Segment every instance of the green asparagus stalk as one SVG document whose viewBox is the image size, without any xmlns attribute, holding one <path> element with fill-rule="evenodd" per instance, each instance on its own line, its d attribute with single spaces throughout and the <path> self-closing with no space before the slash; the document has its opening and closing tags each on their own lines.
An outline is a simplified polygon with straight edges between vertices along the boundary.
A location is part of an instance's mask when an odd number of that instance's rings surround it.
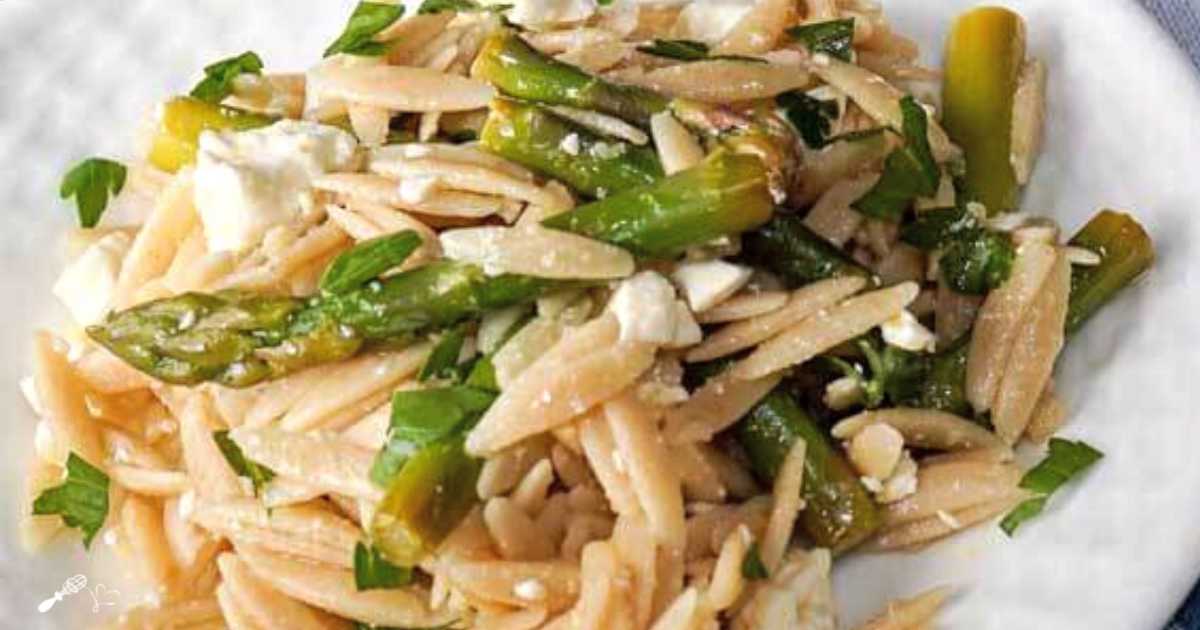
<svg viewBox="0 0 1200 630">
<path fill-rule="evenodd" d="M 484 44 L 472 67 L 472 75 L 490 82 L 507 95 L 530 101 L 593 110 L 619 117 L 643 126 L 647 125 L 651 116 L 667 109 L 668 101 L 664 97 L 644 88 L 614 84 L 591 75 L 576 67 L 556 60 L 536 50 L 512 30 L 501 30 L 492 35 Z"/>
<path fill-rule="evenodd" d="M 1151 239 L 1143 227 L 1130 215 L 1110 210 L 1103 210 L 1087 223 L 1070 241 L 1071 245 L 1091 250 L 1101 256 L 1100 264 L 1093 266 L 1073 266 L 1072 285 L 1066 325 L 1068 334 L 1076 333 L 1093 314 L 1151 267 L 1155 260 L 1155 249 Z"/>
<path fill-rule="evenodd" d="M 531 301 L 549 284 L 540 280 L 513 276 L 488 277 L 476 266 L 439 262 L 410 270 L 341 295 L 324 295 L 310 300 L 229 293 L 210 295 L 193 293 L 157 300 L 111 315 L 106 322 L 87 331 L 94 340 L 134 367 L 154 377 L 173 384 L 188 385 L 211 381 L 232 387 L 245 387 L 314 365 L 354 356 L 365 344 L 408 339 L 429 331 L 446 327 L 490 309 Z"/>
<path fill-rule="evenodd" d="M 148 157 L 151 165 L 168 172 L 174 172 L 194 161 L 200 134 L 207 130 L 221 131 L 226 130 L 240 131 L 269 125 L 275 120 L 270 117 L 206 102 L 192 97 L 179 97 L 168 101 L 161 106 Z"/>
<path fill-rule="evenodd" d="M 562 288 L 565 284 L 516 275 L 488 277 L 476 266 L 442 261 L 409 270 L 340 294 L 324 294 L 310 299 L 265 297 L 232 293 L 209 295 L 194 293 L 153 301 L 112 315 L 87 331 L 93 339 L 136 368 L 165 382 L 188 385 L 211 381 L 232 387 L 245 387 L 310 366 L 351 357 L 367 345 L 408 340 L 480 315 L 486 311 L 526 303 L 550 288 Z M 757 157 L 716 154 L 703 163 L 650 186 L 629 191 L 549 219 L 547 225 L 583 234 L 651 256 L 665 255 L 752 228 L 767 220 L 772 210 L 763 168 Z"/>
<path fill-rule="evenodd" d="M 952 140 L 965 151 L 966 173 L 963 181 L 966 199 L 982 202 L 990 213 L 1009 212 L 1017 207 L 1018 183 L 1011 160 L 1013 105 L 1019 77 L 1025 56 L 1024 23 L 1018 14 L 1000 7 L 981 7 L 965 13 L 956 20 L 947 41 L 943 90 L 944 127 Z"/>
<path fill-rule="evenodd" d="M 544 226 L 577 233 L 623 247 L 638 255 L 659 258 L 675 255 L 690 247 L 756 228 L 770 219 L 773 209 L 765 167 L 759 158 L 720 151 L 711 155 L 698 165 L 665 178 L 653 185 L 626 191 L 547 219 Z"/>
<path fill-rule="evenodd" d="M 842 251 L 807 228 L 800 217 L 793 214 L 777 213 L 775 218 L 758 230 L 747 235 L 744 240 L 743 254 L 749 261 L 778 275 L 788 288 L 796 288 L 819 280 L 849 275 L 870 276 L 869 272 Z"/>
<path fill-rule="evenodd" d="M 604 137 L 583 126 L 558 116 L 536 105 L 502 98 L 493 102 L 480 138 L 481 145 L 489 151 L 534 169 L 570 185 L 577 191 L 592 198 L 602 198 L 612 193 L 649 184 L 663 176 L 663 170 L 654 149 Z"/>
<path fill-rule="evenodd" d="M 880 518 L 875 504 L 848 463 L 831 445 L 824 434 L 784 390 L 776 389 L 751 410 L 749 415 L 735 426 L 735 435 L 747 452 L 755 474 L 766 482 L 774 479 L 786 455 L 798 438 L 808 443 L 802 492 L 807 506 L 801 514 L 801 525 L 817 545 L 840 551 L 848 550 L 867 539 L 880 526 Z"/>
<path fill-rule="evenodd" d="M 415 566 L 464 518 L 476 502 L 475 488 L 482 462 L 468 455 L 464 450 L 465 433 L 456 437 L 438 441 L 423 447 L 411 456 L 392 480 L 372 519 L 371 530 L 374 543 L 391 561 L 401 566 Z"/>
</svg>

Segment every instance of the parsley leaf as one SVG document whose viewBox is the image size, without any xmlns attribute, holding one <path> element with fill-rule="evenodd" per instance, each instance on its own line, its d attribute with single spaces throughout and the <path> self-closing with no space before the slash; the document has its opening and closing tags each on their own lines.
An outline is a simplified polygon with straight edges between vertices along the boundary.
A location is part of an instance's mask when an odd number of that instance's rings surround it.
<svg viewBox="0 0 1200 630">
<path fill-rule="evenodd" d="M 320 281 L 321 292 L 333 295 L 339 295 L 355 290 L 389 270 L 403 263 L 423 242 L 415 231 L 408 230 L 360 242 L 334 259 L 323 274 Z"/>
<path fill-rule="evenodd" d="M 373 546 L 369 547 L 360 541 L 355 547 L 354 556 L 354 572 L 356 588 L 359 591 L 402 588 L 412 582 L 412 570 L 408 567 L 400 567 L 390 562 Z"/>
<path fill-rule="evenodd" d="M 893 150 L 886 158 L 882 175 L 877 183 L 865 194 L 851 205 L 854 209 L 872 218 L 889 221 L 900 221 L 915 198 L 935 195 L 940 182 L 941 173 L 930 148 L 927 133 L 928 126 L 927 115 L 923 107 L 912 97 L 904 97 L 899 104 L 903 119 L 901 134 L 904 139 L 904 145 Z"/>
<path fill-rule="evenodd" d="M 818 100 L 798 90 L 778 94 L 776 104 L 783 108 L 785 116 L 795 128 L 807 146 L 813 149 L 819 149 L 829 144 L 833 121 L 838 117 L 839 109 L 837 102 Z"/>
<path fill-rule="evenodd" d="M 85 548 L 89 547 L 92 541 L 105 522 L 109 507 L 109 477 L 103 472 L 72 452 L 68 457 L 66 464 L 67 475 L 63 483 L 42 492 L 34 501 L 31 512 L 35 515 L 60 515 L 66 526 L 81 529 Z"/>
<path fill-rule="evenodd" d="M 405 8 L 403 4 L 395 5 L 371 2 L 359 2 L 351 16 L 343 32 L 327 49 L 323 55 L 327 57 L 341 53 L 359 56 L 379 56 L 385 53 L 388 47 L 384 44 L 374 42 L 372 38 L 389 27 L 403 16 Z"/>
<path fill-rule="evenodd" d="M 1051 496 L 1064 485 L 1088 469 L 1103 457 L 1103 453 L 1081 441 L 1072 441 L 1053 437 L 1049 444 L 1049 452 L 1045 459 L 1036 466 L 1025 473 L 1020 483 L 1021 487 L 1034 492 L 1039 495 L 1020 504 L 1005 517 L 1001 524 L 1002 530 L 1010 536 L 1025 522 L 1041 513 Z"/>
<path fill-rule="evenodd" d="M 759 63 L 766 63 L 763 59 L 739 55 L 711 55 L 709 46 L 702 42 L 683 39 L 656 39 L 650 44 L 640 46 L 636 49 L 640 52 L 660 57 L 674 59 L 686 62 L 713 60 L 743 61 Z"/>
<path fill-rule="evenodd" d="M 191 90 L 190 95 L 201 100 L 214 104 L 218 104 L 233 92 L 233 82 L 236 77 L 243 74 L 261 74 L 264 65 L 261 59 L 256 53 L 248 51 L 239 55 L 221 60 L 209 65 L 204 68 L 205 78 Z"/>
<path fill-rule="evenodd" d="M 742 576 L 747 580 L 760 580 L 769 578 L 769 574 L 761 557 L 756 543 L 750 547 L 744 559 L 741 568 Z"/>
<path fill-rule="evenodd" d="M 813 53 L 824 53 L 846 61 L 851 61 L 853 37 L 854 33 L 854 18 L 844 19 L 807 24 L 794 27 L 788 30 L 788 35 L 795 41 L 802 43 Z"/>
<path fill-rule="evenodd" d="M 397 391 L 394 395 L 388 440 L 377 456 L 371 472 L 371 478 L 379 486 L 386 487 L 413 454 L 423 447 L 455 434 L 474 424 L 491 405 L 497 394 L 465 385 L 456 385 L 439 389 Z"/>
<path fill-rule="evenodd" d="M 275 473 L 269 468 L 253 461 L 246 457 L 240 447 L 229 436 L 229 430 L 215 431 L 213 436 L 221 452 L 236 474 L 249 479 L 253 485 L 256 496 L 260 493 L 263 487 L 275 477 Z"/>
<path fill-rule="evenodd" d="M 422 383 L 434 379 L 453 377 L 455 372 L 465 339 L 465 334 L 462 329 L 454 329 L 445 333 L 439 340 L 431 352 L 419 374 L 419 379 Z"/>
<path fill-rule="evenodd" d="M 65 200 L 74 196 L 80 225 L 85 228 L 95 228 L 108 205 L 110 196 L 114 196 L 120 193 L 124 186 L 127 172 L 126 167 L 118 162 L 102 158 L 88 158 L 74 166 L 64 177 L 60 185 L 60 197 Z"/>
<path fill-rule="evenodd" d="M 487 11 L 496 12 L 502 12 L 511 9 L 513 5 L 509 4 L 497 4 L 483 5 L 475 0 L 424 0 L 418 10 L 418 14 L 434 14 L 446 11 L 452 11 L 462 13 Z"/>
</svg>

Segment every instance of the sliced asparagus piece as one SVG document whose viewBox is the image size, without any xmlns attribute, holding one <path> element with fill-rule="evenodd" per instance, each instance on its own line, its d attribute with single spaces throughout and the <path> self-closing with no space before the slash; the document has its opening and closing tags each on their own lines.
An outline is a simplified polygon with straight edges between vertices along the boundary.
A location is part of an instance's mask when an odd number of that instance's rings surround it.
<svg viewBox="0 0 1200 630">
<path fill-rule="evenodd" d="M 778 275 L 788 287 L 793 289 L 823 279 L 848 275 L 870 276 L 869 272 L 835 246 L 814 233 L 804 225 L 802 219 L 796 215 L 779 213 L 774 219 L 745 238 L 743 254 L 749 261 Z"/>
<path fill-rule="evenodd" d="M 817 545 L 844 552 L 862 542 L 880 526 L 880 518 L 875 504 L 848 463 L 831 445 L 824 434 L 784 390 L 777 389 L 752 409 L 749 415 L 735 426 L 736 438 L 747 451 L 754 473 L 765 481 L 773 480 L 785 456 L 797 439 L 803 439 L 808 443 L 802 492 L 808 507 L 801 513 L 801 525 Z"/>
<path fill-rule="evenodd" d="M 651 257 L 670 257 L 690 247 L 754 229 L 769 220 L 773 211 L 766 170 L 760 159 L 747 155 L 737 155 L 722 151 L 715 153 L 696 166 L 663 179 L 653 185 L 626 191 L 547 219 L 544 223 L 547 227 L 562 229 L 621 246 L 636 254 Z"/>
<path fill-rule="evenodd" d="M 1076 333 L 1095 312 L 1150 268 L 1155 260 L 1155 248 L 1147 232 L 1132 216 L 1111 210 L 1103 210 L 1092 219 L 1070 240 L 1070 245 L 1090 250 L 1101 257 L 1100 264 L 1093 266 L 1074 265 L 1072 273 L 1072 286 L 1066 326 L 1068 334 Z"/>
<path fill-rule="evenodd" d="M 649 184 L 663 176 L 663 169 L 653 148 L 604 137 L 578 124 L 560 117 L 536 105 L 508 99 L 497 99 L 492 105 L 480 138 L 481 145 L 489 151 L 534 169 L 570 185 L 577 191 L 591 198 L 602 198 L 610 194 Z"/>
<path fill-rule="evenodd" d="M 512 30 L 501 30 L 492 35 L 484 44 L 472 66 L 472 74 L 491 83 L 508 95 L 530 101 L 588 109 L 610 114 L 644 126 L 648 125 L 651 116 L 667 109 L 668 101 L 664 97 L 644 88 L 614 84 L 591 75 L 576 67 L 553 59 L 536 50 Z"/>
<path fill-rule="evenodd" d="M 96 341 L 134 367 L 160 380 L 184 386 L 210 381 L 233 387 L 246 387 L 311 365 L 344 359 L 357 353 L 366 343 L 403 340 L 459 322 L 487 310 L 534 299 L 548 283 L 534 279 L 509 276 L 487 277 L 476 266 L 439 262 L 404 272 L 341 295 L 326 295 L 309 300 L 228 293 L 212 295 L 193 293 L 157 300 L 111 315 L 104 324 L 89 328 L 88 333 Z"/>
<path fill-rule="evenodd" d="M 1025 57 L 1025 34 L 1023 19 L 1013 11 L 999 7 L 981 7 L 963 14 L 955 22 L 946 45 L 943 93 L 943 124 L 951 139 L 964 150 L 966 160 L 965 199 L 982 202 L 992 214 L 1013 211 L 1017 205 L 1018 185 L 1012 161 L 1012 128 L 1014 96 Z"/>
<path fill-rule="evenodd" d="M 175 172 L 194 161 L 200 134 L 207 130 L 245 130 L 270 125 L 274 118 L 206 102 L 192 97 L 178 97 L 168 101 L 161 106 L 148 157 L 151 165 L 168 172 Z"/>
</svg>

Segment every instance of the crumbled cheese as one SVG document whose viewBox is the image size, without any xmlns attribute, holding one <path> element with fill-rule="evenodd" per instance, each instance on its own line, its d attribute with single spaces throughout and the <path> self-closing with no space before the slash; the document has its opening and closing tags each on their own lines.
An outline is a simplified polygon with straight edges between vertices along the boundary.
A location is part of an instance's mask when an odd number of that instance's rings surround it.
<svg viewBox="0 0 1200 630">
<path fill-rule="evenodd" d="M 83 326 L 99 323 L 108 312 L 123 260 L 130 248 L 132 241 L 125 232 L 115 232 L 105 236 L 88 247 L 62 274 L 53 287 L 54 294 L 66 305 L 75 321 Z"/>
<path fill-rule="evenodd" d="M 862 402 L 865 394 L 860 379 L 850 376 L 846 376 L 830 382 L 826 387 L 824 397 L 824 404 L 834 411 L 841 411 L 852 408 Z"/>
<path fill-rule="evenodd" d="M 890 477 L 883 481 L 883 486 L 880 492 L 876 493 L 876 499 L 881 503 L 892 503 L 916 493 L 918 489 L 917 464 L 906 449 L 903 454 L 894 471 Z"/>
<path fill-rule="evenodd" d="M 615 314 L 620 324 L 622 340 L 649 343 L 670 347 L 680 347 L 698 343 L 702 333 L 686 304 L 676 298 L 674 288 L 662 275 L 652 271 L 643 271 L 621 282 L 608 303 L 608 310 Z"/>
<path fill-rule="evenodd" d="M 687 4 L 679 14 L 674 28 L 679 32 L 678 37 L 701 41 L 708 44 L 714 44 L 722 40 L 732 29 L 753 7 L 753 3 L 742 0 L 708 0 L 702 3 L 696 2 Z"/>
<path fill-rule="evenodd" d="M 506 236 L 506 228 L 495 226 L 478 227 L 446 230 L 438 235 L 443 255 L 447 259 L 473 263 L 481 266 L 487 275 L 496 275 L 503 274 L 505 270 L 500 260 L 500 244 Z"/>
<path fill-rule="evenodd" d="M 520 599 L 528 601 L 543 601 L 547 595 L 547 589 L 541 581 L 535 578 L 529 578 L 518 582 L 513 587 L 513 594 Z"/>
<path fill-rule="evenodd" d="M 862 484 L 867 490 L 873 494 L 877 494 L 883 491 L 883 483 L 877 478 L 866 476 L 862 476 L 860 480 Z"/>
<path fill-rule="evenodd" d="M 326 173 L 347 168 L 355 158 L 358 143 L 352 135 L 335 127 L 308 122 L 285 120 L 265 128 L 239 132 L 203 132 L 200 137 L 195 174 L 194 201 L 202 222 L 209 249 L 213 251 L 243 251 L 257 244 L 272 226 L 290 223 L 317 210 L 311 180 Z"/>
<path fill-rule="evenodd" d="M 581 143 L 578 134 L 574 133 L 570 133 L 561 140 L 559 147 L 562 151 L 570 155 L 575 156 L 579 155 Z"/>
<path fill-rule="evenodd" d="M 825 53 L 815 53 L 811 59 L 813 64 L 819 66 L 825 67 L 830 65 L 831 61 L 830 57 Z"/>
<path fill-rule="evenodd" d="M 908 310 L 903 310 L 897 315 L 884 322 L 881 326 L 882 335 L 885 342 L 895 347 L 914 352 L 934 352 L 936 345 L 936 335 L 923 325 Z"/>
<path fill-rule="evenodd" d="M 596 4 L 594 0 L 506 0 L 493 2 L 485 0 L 484 4 L 494 3 L 511 5 L 504 18 L 513 23 L 524 26 L 540 26 L 554 24 L 580 22 L 585 20 L 594 14 L 596 10 Z"/>
<path fill-rule="evenodd" d="M 726 262 L 720 259 L 700 262 L 687 262 L 679 264 L 671 276 L 685 297 L 693 312 L 702 312 L 710 309 L 734 295 L 748 283 L 753 273 L 751 268 Z"/>
<path fill-rule="evenodd" d="M 101 537 L 103 544 L 110 547 L 116 546 L 118 544 L 119 540 L 117 531 L 113 528 L 110 527 L 105 529 Z"/>
</svg>

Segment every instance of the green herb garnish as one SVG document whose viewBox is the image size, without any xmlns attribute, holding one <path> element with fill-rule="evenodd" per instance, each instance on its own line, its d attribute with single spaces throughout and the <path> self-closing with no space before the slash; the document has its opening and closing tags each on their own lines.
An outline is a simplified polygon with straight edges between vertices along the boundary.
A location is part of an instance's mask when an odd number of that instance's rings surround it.
<svg viewBox="0 0 1200 630">
<path fill-rule="evenodd" d="M 511 9 L 513 5 L 509 4 L 493 4 L 485 5 L 473 0 L 425 0 L 418 10 L 418 14 L 434 14 L 446 11 L 452 11 L 462 13 L 468 13 L 485 11 L 502 12 Z"/>
<path fill-rule="evenodd" d="M 321 277 L 320 286 L 322 292 L 334 295 L 340 295 L 360 288 L 368 282 L 377 278 L 383 273 L 400 265 L 423 243 L 415 231 L 407 230 L 360 242 L 334 259 Z"/>
<path fill-rule="evenodd" d="M 913 97 L 905 97 L 899 103 L 903 121 L 900 133 L 905 143 L 891 152 L 885 161 L 883 172 L 879 180 L 867 193 L 852 204 L 854 209 L 872 218 L 889 221 L 900 221 L 915 198 L 932 196 L 936 193 L 940 182 L 941 172 L 934 158 L 928 142 L 928 124 L 926 110 Z"/>
<path fill-rule="evenodd" d="M 351 16 L 343 32 L 325 51 L 324 56 L 328 57 L 338 53 L 360 56 L 381 56 L 389 48 L 384 44 L 372 41 L 374 37 L 389 27 L 404 15 L 404 4 L 395 5 L 371 2 L 359 2 Z"/>
<path fill-rule="evenodd" d="M 851 61 L 854 30 L 854 18 L 844 19 L 807 24 L 794 27 L 788 30 L 788 34 L 793 40 L 801 43 L 813 53 L 824 53 L 846 61 Z"/>
<path fill-rule="evenodd" d="M 830 137 L 833 123 L 839 115 L 839 108 L 837 102 L 816 99 L 799 90 L 781 93 L 776 98 L 776 104 L 783 108 L 785 116 L 794 127 L 809 148 L 816 149 L 824 147 L 834 139 Z"/>
<path fill-rule="evenodd" d="M 769 578 L 769 574 L 761 557 L 757 544 L 753 544 L 747 552 L 742 563 L 741 570 L 742 576 L 747 580 L 761 580 Z"/>
<path fill-rule="evenodd" d="M 1010 536 L 1026 521 L 1039 515 L 1044 509 L 1049 499 L 1054 493 L 1071 480 L 1084 472 L 1103 457 L 1103 453 L 1081 441 L 1072 441 L 1053 437 L 1049 443 L 1049 453 L 1038 465 L 1026 472 L 1020 483 L 1021 487 L 1036 493 L 1036 496 L 1021 503 L 1004 518 L 1001 524 L 1002 530 Z"/>
<path fill-rule="evenodd" d="M 450 378 L 454 375 L 466 336 L 461 327 L 449 331 L 442 335 L 428 357 L 419 374 L 419 381 L 426 382 L 435 379 Z"/>
<path fill-rule="evenodd" d="M 85 548 L 89 547 L 92 541 L 105 522 L 109 507 L 109 479 L 106 474 L 72 452 L 66 462 L 66 478 L 62 484 L 45 490 L 35 499 L 31 510 L 34 515 L 59 515 L 66 526 L 79 529 L 82 533 Z"/>
<path fill-rule="evenodd" d="M 256 497 L 267 484 L 275 477 L 275 473 L 269 468 L 253 461 L 246 457 L 241 449 L 229 435 L 227 430 L 213 432 L 214 439 L 219 449 L 227 461 L 238 476 L 251 480 Z"/>
<path fill-rule="evenodd" d="M 260 75 L 264 66 L 263 61 L 256 53 L 248 51 L 236 56 L 227 58 L 206 66 L 203 71 L 206 77 L 191 90 L 190 96 L 212 104 L 218 104 L 233 92 L 233 82 L 236 77 L 245 74 Z"/>
<path fill-rule="evenodd" d="M 401 391 L 394 393 L 388 440 L 377 456 L 371 472 L 372 481 L 385 488 L 414 453 L 423 447 L 453 435 L 463 428 L 472 424 L 490 407 L 496 395 L 491 392 L 464 385 L 456 385 L 449 388 Z"/>
<path fill-rule="evenodd" d="M 689 62 L 711 60 L 747 61 L 751 62 L 764 62 L 764 60 L 753 57 L 738 55 L 711 55 L 709 46 L 705 43 L 693 40 L 679 39 L 655 39 L 652 43 L 640 46 L 636 49 L 640 52 L 660 57 Z"/>
<path fill-rule="evenodd" d="M 412 569 L 408 567 L 400 567 L 388 561 L 378 550 L 359 541 L 355 548 L 354 555 L 354 572 L 356 589 L 360 591 L 403 588 L 412 582 Z"/>
<path fill-rule="evenodd" d="M 127 173 L 126 167 L 118 162 L 102 158 L 88 158 L 74 166 L 64 177 L 60 186 L 60 197 L 65 200 L 74 196 L 80 225 L 85 228 L 94 228 L 99 222 L 108 204 L 110 197 L 119 194 L 124 187 Z"/>
</svg>

